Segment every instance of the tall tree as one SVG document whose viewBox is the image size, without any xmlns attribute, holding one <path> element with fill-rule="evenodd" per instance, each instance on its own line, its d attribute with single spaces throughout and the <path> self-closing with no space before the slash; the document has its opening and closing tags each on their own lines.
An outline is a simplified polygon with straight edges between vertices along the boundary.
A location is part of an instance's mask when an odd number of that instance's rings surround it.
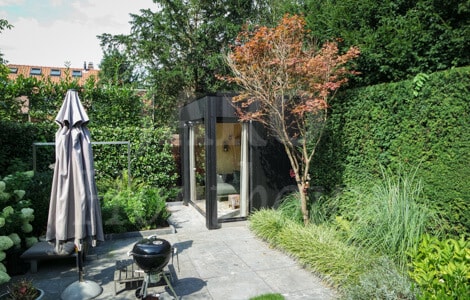
<svg viewBox="0 0 470 300">
<path fill-rule="evenodd" d="M 316 149 L 308 146 L 310 142 L 319 143 L 327 117 L 327 111 L 329 104 L 338 88 L 348 81 L 348 76 L 356 73 L 346 67 L 348 62 L 359 55 L 359 50 L 353 47 L 341 55 L 335 42 L 325 42 L 319 49 L 313 44 L 306 44 L 305 20 L 301 17 L 286 15 L 275 28 L 261 27 L 253 32 L 242 32 L 237 41 L 238 43 L 227 56 L 227 62 L 234 76 L 220 77 L 226 81 L 238 84 L 242 89 L 241 94 L 233 98 L 235 103 L 239 104 L 238 114 L 241 121 L 252 120 L 260 122 L 283 144 L 291 165 L 298 187 L 304 223 L 308 223 L 309 219 L 307 191 L 310 179 L 309 172 L 310 164 Z"/>
<path fill-rule="evenodd" d="M 136 67 L 126 53 L 126 46 L 121 44 L 126 41 L 126 38 L 122 36 L 113 36 L 109 34 L 103 34 L 97 37 L 101 40 L 100 44 L 103 50 L 103 58 L 100 64 L 100 72 L 99 76 L 102 84 L 121 86 L 134 83 L 138 81 L 138 75 L 135 70 Z"/>
<path fill-rule="evenodd" d="M 281 7 L 285 12 L 305 15 L 307 26 L 311 34 L 321 42 L 334 38 L 341 38 L 340 47 L 346 49 L 352 45 L 357 45 L 361 50 L 361 56 L 357 61 L 358 65 L 357 70 L 364 74 L 355 80 L 356 84 L 365 85 L 370 85 L 383 82 L 398 81 L 413 77 L 418 73 L 428 73 L 449 68 L 470 65 L 470 2 L 466 0 L 372 0 L 305 0 L 301 1 L 291 0 L 290 3 Z"/>
<path fill-rule="evenodd" d="M 216 73 L 224 74 L 229 71 L 223 60 L 223 49 L 233 42 L 241 28 L 248 20 L 258 18 L 259 12 L 268 1 L 240 0 L 226 0 L 222 1 L 202 0 L 152 0 L 157 5 L 155 10 L 147 9 L 141 10 L 139 14 L 131 14 L 132 31 L 130 35 L 114 36 L 106 41 L 101 35 L 102 42 L 104 46 L 112 42 L 121 43 L 129 60 L 140 67 L 136 70 L 142 74 L 141 79 L 148 90 L 154 94 L 156 108 L 155 111 L 160 114 L 154 118 L 168 121 L 170 115 L 176 116 L 175 109 L 181 105 L 206 94 L 228 89 L 227 85 L 215 78 Z"/>
</svg>

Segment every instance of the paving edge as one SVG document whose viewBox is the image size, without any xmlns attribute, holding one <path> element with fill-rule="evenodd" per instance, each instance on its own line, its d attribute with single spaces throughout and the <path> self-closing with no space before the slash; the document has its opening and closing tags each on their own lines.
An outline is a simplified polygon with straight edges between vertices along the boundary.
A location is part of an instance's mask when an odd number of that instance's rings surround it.
<svg viewBox="0 0 470 300">
<path fill-rule="evenodd" d="M 158 235 L 156 236 L 163 235 L 173 234 L 177 233 L 175 227 L 171 224 L 167 227 L 142 231 L 137 231 L 121 233 L 115 233 L 105 234 L 105 240 L 114 240 L 119 239 L 134 238 L 138 237 L 139 238 L 144 238 L 148 237 L 152 235 Z"/>
</svg>

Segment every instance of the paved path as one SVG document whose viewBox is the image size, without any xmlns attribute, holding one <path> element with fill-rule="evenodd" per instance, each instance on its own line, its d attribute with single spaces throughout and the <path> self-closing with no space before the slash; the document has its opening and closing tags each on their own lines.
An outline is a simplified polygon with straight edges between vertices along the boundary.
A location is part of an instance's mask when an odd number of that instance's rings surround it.
<svg viewBox="0 0 470 300">
<path fill-rule="evenodd" d="M 302 268 L 292 259 L 256 238 L 248 229 L 246 221 L 229 223 L 222 223 L 222 229 L 206 230 L 204 218 L 192 207 L 175 203 L 169 206 L 172 213 L 171 222 L 177 233 L 162 233 L 157 236 L 167 240 L 178 249 L 179 271 L 176 258 L 169 266 L 174 278 L 173 286 L 180 299 L 243 300 L 267 293 L 281 293 L 287 300 L 301 299 L 316 300 L 335 299 L 335 292 L 327 287 L 317 278 Z M 85 264 L 86 279 L 96 281 L 104 290 L 96 299 L 135 299 L 135 289 L 130 288 L 114 295 L 114 273 L 116 260 L 130 259 L 126 254 L 141 237 L 109 239 L 92 250 Z M 24 275 L 32 278 L 38 287 L 42 288 L 45 292 L 44 300 L 50 299 L 57 300 L 66 287 L 78 279 L 74 258 L 60 260 L 39 262 L 38 273 Z M 149 288 L 149 293 L 161 293 L 160 299 L 170 299 L 169 290 L 162 286 Z M 156 232 L 145 232 L 145 234 L 152 234 Z M 19 279 L 16 275 L 13 280 Z"/>
</svg>

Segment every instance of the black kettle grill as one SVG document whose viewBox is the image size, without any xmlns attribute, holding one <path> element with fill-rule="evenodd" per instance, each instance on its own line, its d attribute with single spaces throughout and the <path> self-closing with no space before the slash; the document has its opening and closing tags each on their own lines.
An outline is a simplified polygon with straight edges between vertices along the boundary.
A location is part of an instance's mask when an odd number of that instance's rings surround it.
<svg viewBox="0 0 470 300">
<path fill-rule="evenodd" d="M 146 275 L 141 287 L 136 290 L 136 297 L 142 299 L 146 299 L 147 295 L 147 288 L 150 281 L 150 275 L 156 275 L 158 282 L 162 277 L 174 295 L 176 299 L 178 299 L 168 277 L 162 269 L 167 265 L 175 250 L 167 240 L 162 239 L 152 236 L 141 240 L 134 244 L 133 249 L 128 254 L 133 257 L 134 261 L 139 268 L 146 273 Z"/>
</svg>

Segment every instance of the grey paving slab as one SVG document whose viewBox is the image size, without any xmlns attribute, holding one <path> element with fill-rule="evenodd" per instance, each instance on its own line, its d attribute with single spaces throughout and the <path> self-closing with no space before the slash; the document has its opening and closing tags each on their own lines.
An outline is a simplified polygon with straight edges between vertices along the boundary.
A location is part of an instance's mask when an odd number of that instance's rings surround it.
<svg viewBox="0 0 470 300">
<path fill-rule="evenodd" d="M 222 228 L 215 230 L 206 230 L 204 217 L 192 206 L 185 206 L 180 203 L 174 203 L 168 207 L 173 212 L 170 220 L 173 230 L 143 232 L 132 235 L 108 235 L 107 240 L 91 250 L 85 263 L 85 279 L 94 281 L 102 287 L 104 291 L 95 299 L 136 299 L 135 291 L 139 284 L 117 286 L 119 293 L 115 295 L 114 273 L 117 260 L 131 259 L 127 254 L 141 237 L 157 233 L 159 237 L 167 240 L 176 248 L 178 253 L 165 269 L 172 273 L 172 285 L 180 299 L 196 300 L 200 299 L 217 300 L 245 300 L 255 296 L 267 293 L 281 293 L 287 300 L 310 299 L 335 299 L 336 294 L 311 273 L 300 267 L 296 261 L 258 239 L 250 232 L 247 221 L 228 223 L 222 223 Z M 37 286 L 45 291 L 44 300 L 58 300 L 64 289 L 78 279 L 75 258 L 39 262 L 37 273 L 14 276 L 12 280 L 18 280 L 23 277 L 31 278 Z M 173 299 L 167 286 L 150 286 L 149 293 L 160 293 L 160 299 Z M 6 285 L 1 285 L 0 292 L 6 290 Z"/>
</svg>

